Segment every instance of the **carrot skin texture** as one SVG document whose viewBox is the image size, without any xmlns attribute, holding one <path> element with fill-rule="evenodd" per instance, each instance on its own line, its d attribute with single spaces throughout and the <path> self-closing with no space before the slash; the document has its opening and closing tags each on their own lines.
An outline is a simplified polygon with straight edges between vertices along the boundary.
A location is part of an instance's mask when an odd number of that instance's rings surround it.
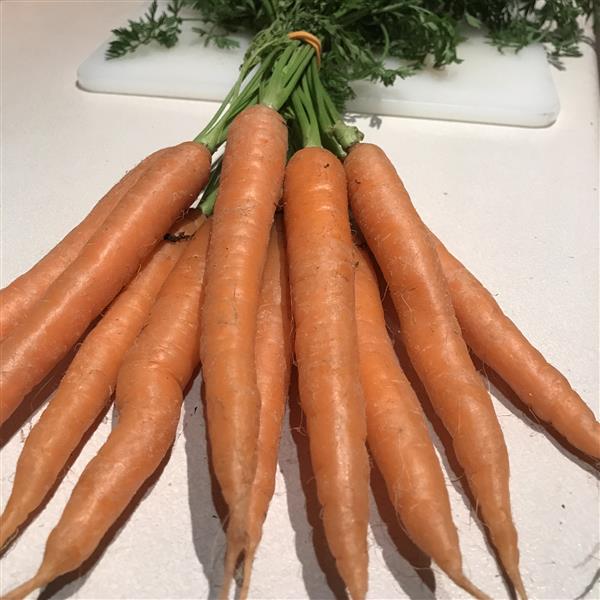
<svg viewBox="0 0 600 600">
<path fill-rule="evenodd" d="M 292 351 L 292 327 L 285 243 L 282 219 L 276 218 L 272 229 L 263 276 L 257 320 L 255 348 L 257 383 L 260 395 L 260 413 L 257 446 L 257 466 L 250 498 L 248 528 L 249 543 L 246 551 L 244 569 L 244 580 L 240 596 L 242 600 L 247 596 L 253 559 L 262 534 L 262 528 L 275 487 L 278 451 L 286 399 L 289 391 Z"/>
<path fill-rule="evenodd" d="M 418 399 L 402 370 L 387 331 L 377 278 L 366 252 L 357 249 L 358 263 L 355 279 L 357 324 L 361 383 L 365 396 L 368 446 L 385 480 L 389 496 L 399 517 L 413 542 L 436 561 L 452 580 L 476 597 L 481 598 L 486 596 L 466 579 L 462 571 L 462 561 L 457 532 L 452 518 L 450 502 L 442 471 L 428 431 L 425 418 Z"/>
<path fill-rule="evenodd" d="M 350 230 L 344 170 L 335 155 L 320 148 L 309 147 L 297 152 L 287 164 L 284 192 L 284 210 L 295 335 L 295 353 L 298 370 L 300 399 L 306 418 L 311 457 L 326 536 L 339 571 L 353 600 L 364 598 L 367 590 L 367 542 L 369 466 L 366 448 L 366 423 L 364 401 L 359 379 L 354 287 L 354 257 Z"/>
<path fill-rule="evenodd" d="M 510 504 L 508 455 L 503 436 L 488 393 L 472 363 L 453 310 L 450 297 L 440 264 L 427 232 L 393 166 L 379 147 L 368 144 L 356 144 L 345 161 L 352 210 L 389 286 L 400 321 L 403 339 L 411 360 L 437 413 L 452 437 L 454 449 L 505 570 L 520 596 L 526 597 L 518 567 L 517 533 L 512 520 Z"/>
<path fill-rule="evenodd" d="M 549 423 L 576 448 L 596 459 L 600 459 L 600 425 L 592 411 L 558 370 L 547 362 L 540 352 L 528 341 L 518 328 L 504 313 L 488 290 L 445 247 L 436 237 L 431 234 L 450 292 L 454 308 L 465 340 L 477 356 L 501 376 L 510 386 L 521 400 L 541 419 Z"/>
<path fill-rule="evenodd" d="M 19 326 L 0 344 L 0 424 L 6 420 L 26 395 L 65 355 L 97 315 L 101 312 L 138 270 L 141 263 L 177 218 L 195 199 L 207 180 L 210 166 L 210 156 L 206 148 L 192 142 L 186 142 L 167 150 L 149 166 L 143 177 L 132 187 L 84 247 L 75 261 L 58 277 L 35 307 L 26 321 Z"/>
<path fill-rule="evenodd" d="M 45 585 L 60 575 L 78 568 L 93 552 L 109 528 L 126 507 L 145 480 L 155 471 L 173 443 L 179 419 L 184 389 L 198 363 L 198 341 L 200 321 L 200 308 L 209 225 L 205 225 L 196 233 L 165 283 L 154 306 L 148 323 L 128 353 L 118 376 L 115 404 L 119 412 L 119 422 L 96 456 L 87 466 L 74 489 L 58 524 L 49 535 L 42 564 L 33 578 L 3 597 L 13 599 L 20 598 L 37 588 Z"/>
<path fill-rule="evenodd" d="M 143 175 L 149 165 L 163 150 L 159 150 L 145 158 L 104 195 L 81 222 L 73 229 L 52 249 L 31 268 L 0 291 L 0 341 L 12 332 L 27 316 L 35 304 L 45 293 L 52 283 L 76 258 L 83 247 L 126 193 Z"/>
<path fill-rule="evenodd" d="M 227 528 L 226 585 L 232 575 L 236 559 L 247 544 L 247 517 L 250 492 L 256 468 L 256 449 L 259 426 L 260 397 L 257 385 L 254 352 L 258 303 L 263 270 L 274 213 L 281 195 L 287 148 L 287 129 L 282 117 L 275 111 L 260 104 L 246 109 L 236 117 L 229 129 L 213 223 L 207 261 L 206 288 L 203 304 L 203 332 L 200 347 L 206 398 L 208 430 L 214 469 L 229 510 L 229 519 Z"/>
<path fill-rule="evenodd" d="M 87 335 L 45 411 L 28 436 L 18 461 L 12 491 L 0 521 L 0 549 L 14 536 L 17 529 L 40 504 L 53 485 L 72 453 L 108 402 L 116 384 L 118 372 L 124 357 L 145 323 L 161 287 L 185 248 L 187 241 L 174 243 L 163 241 L 149 258 L 139 273 L 117 297 L 96 327 Z M 173 229 L 173 233 L 193 234 L 203 220 L 194 210 L 180 225 Z"/>
</svg>

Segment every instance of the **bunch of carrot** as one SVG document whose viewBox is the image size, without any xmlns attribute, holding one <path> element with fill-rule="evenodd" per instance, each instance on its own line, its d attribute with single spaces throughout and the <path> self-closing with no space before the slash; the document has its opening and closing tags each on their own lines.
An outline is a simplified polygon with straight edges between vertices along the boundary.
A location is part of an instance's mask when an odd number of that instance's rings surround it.
<svg viewBox="0 0 600 600">
<path fill-rule="evenodd" d="M 26 441 L 0 525 L 0 545 L 5 548 L 43 502 L 67 462 L 114 394 L 119 422 L 82 475 L 48 541 L 42 565 L 32 578 L 3 597 L 20 598 L 64 573 L 77 569 L 90 555 L 148 477 L 166 457 L 175 437 L 185 387 L 201 364 L 213 468 L 228 508 L 224 598 L 240 560 L 243 568 L 242 597 L 249 595 L 251 568 L 274 487 L 279 439 L 294 358 L 326 538 L 351 598 L 366 598 L 368 585 L 367 551 L 369 450 L 384 478 L 392 503 L 410 538 L 457 584 L 477 598 L 487 597 L 463 573 L 459 542 L 442 473 L 419 401 L 398 361 L 386 329 L 378 278 L 382 277 L 390 291 L 401 326 L 402 342 L 435 410 L 448 431 L 468 486 L 507 577 L 521 599 L 528 597 L 520 575 L 517 536 L 511 513 L 507 448 L 488 393 L 470 358 L 469 348 L 503 377 L 525 404 L 577 448 L 595 460 L 600 459 L 600 423 L 562 375 L 532 347 L 480 283 L 444 247 L 421 221 L 396 171 L 380 148 L 360 142 L 360 133 L 344 125 L 319 81 L 314 48 L 291 42 L 281 54 L 268 58 L 268 82 L 255 78 L 231 100 L 224 117 L 195 140 L 154 153 L 130 172 L 99 202 L 86 219 L 32 269 L 1 291 L 1 423 L 6 422 L 25 397 L 85 335 L 54 397 Z M 189 208 L 209 179 L 211 153 L 226 139 L 222 163 L 214 170 L 200 211 Z M 351 219 L 368 247 L 359 247 L 352 238 Z"/>
</svg>

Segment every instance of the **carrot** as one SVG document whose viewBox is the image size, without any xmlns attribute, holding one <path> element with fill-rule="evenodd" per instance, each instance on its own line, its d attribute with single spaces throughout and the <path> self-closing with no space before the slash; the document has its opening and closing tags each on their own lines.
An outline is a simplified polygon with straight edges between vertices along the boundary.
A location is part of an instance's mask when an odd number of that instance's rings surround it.
<svg viewBox="0 0 600 600">
<path fill-rule="evenodd" d="M 149 165 L 162 150 L 160 150 L 147 157 L 133 169 L 126 174 L 94 207 L 89 214 L 52 249 L 29 270 L 0 291 L 0 341 L 13 331 L 27 316 L 35 304 L 45 293 L 51 284 L 75 259 L 83 247 L 132 186 L 142 177 Z"/>
<path fill-rule="evenodd" d="M 457 532 L 452 517 L 450 503 L 442 471 L 427 428 L 425 417 L 417 397 L 401 368 L 387 331 L 377 279 L 366 253 L 357 249 L 358 263 L 355 280 L 360 377 L 365 396 L 367 425 L 367 439 L 369 447 L 386 483 L 390 499 L 409 536 L 418 547 L 431 557 L 455 583 L 477 598 L 486 596 L 464 576 Z"/>
<path fill-rule="evenodd" d="M 60 575 L 78 568 L 92 553 L 110 527 L 126 507 L 142 484 L 159 466 L 173 442 L 179 420 L 183 391 L 198 363 L 198 343 L 201 296 L 209 226 L 203 226 L 186 248 L 161 290 L 147 325 L 127 354 L 118 376 L 115 403 L 120 420 L 96 456 L 86 467 L 74 489 L 59 522 L 48 538 L 42 564 L 34 577 L 5 596 L 5 600 L 22 598 L 34 590 L 47 584 Z"/>
<path fill-rule="evenodd" d="M 341 576 L 353 599 L 365 598 L 367 589 L 367 543 L 369 466 L 366 448 L 366 429 L 364 401 L 359 379 L 354 287 L 354 257 L 348 214 L 346 183 L 342 166 L 335 156 L 323 148 L 309 147 L 296 153 L 288 163 L 284 189 L 284 210 L 293 314 L 295 322 L 295 354 L 299 377 L 300 402 L 306 415 L 311 457 L 326 537 Z"/>
<path fill-rule="evenodd" d="M 554 367 L 548 363 L 542 355 L 525 337 L 517 327 L 505 314 L 489 292 L 444 246 L 434 235 L 430 234 L 441 264 L 449 288 L 452 301 L 464 338 L 475 354 L 501 376 L 517 394 L 524 404 L 531 408 L 538 417 L 549 423 L 576 448 L 596 459 L 600 459 L 600 424 L 596 419 L 593 412 L 572 388 L 566 378 Z"/>
<path fill-rule="evenodd" d="M 166 231 L 195 198 L 207 180 L 210 165 L 209 154 L 206 148 L 192 142 L 187 142 L 164 151 L 148 168 L 144 175 L 127 193 L 98 230 L 86 244 L 75 261 L 56 279 L 25 321 L 0 345 L 0 424 L 4 423 L 28 392 L 47 375 L 79 338 L 93 319 L 101 312 L 138 270 L 143 259 L 162 238 Z"/>
<path fill-rule="evenodd" d="M 503 566 L 520 596 L 526 597 L 518 566 L 517 534 L 511 516 L 509 488 L 509 462 L 505 442 L 487 390 L 472 363 L 453 310 L 449 294 L 440 264 L 425 227 L 416 212 L 404 187 L 394 168 L 380 148 L 369 144 L 357 144 L 350 152 L 345 164 L 353 213 L 389 285 L 393 301 L 400 320 L 402 337 L 411 360 L 437 413 L 452 437 L 455 451 Z"/>
<path fill-rule="evenodd" d="M 214 217 L 207 262 L 207 279 L 203 313 L 203 334 L 200 345 L 206 396 L 208 430 L 214 469 L 229 510 L 224 595 L 231 579 L 237 559 L 247 543 L 247 517 L 250 492 L 256 468 L 256 451 L 259 426 L 260 397 L 257 385 L 254 353 L 257 313 L 262 274 L 274 212 L 280 198 L 287 150 L 287 130 L 281 115 L 261 104 L 246 109 L 235 118 L 229 129 Z"/>
<path fill-rule="evenodd" d="M 248 514 L 248 546 L 245 553 L 244 576 L 240 597 L 244 600 L 248 593 L 253 559 L 262 535 L 262 529 L 269 504 L 274 492 L 279 442 L 290 378 L 292 346 L 291 311 L 282 219 L 276 218 L 271 234 L 264 271 L 258 311 L 255 351 L 257 383 L 260 394 L 260 407 L 259 430 L 257 442 L 257 467 L 251 491 Z"/>
<path fill-rule="evenodd" d="M 17 529 L 40 504 L 53 485 L 70 456 L 106 405 L 115 387 L 118 371 L 124 356 L 144 325 L 162 285 L 185 248 L 185 243 L 174 243 L 165 241 L 156 249 L 135 279 L 121 292 L 98 324 L 84 340 L 44 413 L 29 434 L 18 461 L 11 495 L 0 519 L 0 549 L 13 537 Z M 197 212 L 193 211 L 175 230 L 175 234 L 192 234 L 202 221 Z"/>
</svg>

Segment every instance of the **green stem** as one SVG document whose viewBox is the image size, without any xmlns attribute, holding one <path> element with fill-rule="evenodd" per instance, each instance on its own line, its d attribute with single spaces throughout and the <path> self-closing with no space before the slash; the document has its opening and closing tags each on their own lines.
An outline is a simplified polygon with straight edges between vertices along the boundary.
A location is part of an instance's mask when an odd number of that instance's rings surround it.
<svg viewBox="0 0 600 600">
<path fill-rule="evenodd" d="M 215 204 L 217 199 L 218 192 L 222 167 L 222 157 L 219 157 L 215 162 L 211 171 L 210 177 L 199 204 L 199 208 L 205 216 L 209 216 L 213 213 Z"/>
<path fill-rule="evenodd" d="M 278 111 L 286 102 L 296 87 L 311 59 L 314 53 L 314 49 L 309 45 L 291 41 L 289 45 L 275 63 L 273 73 L 259 98 L 259 102 Z"/>
<path fill-rule="evenodd" d="M 239 89 L 246 75 L 242 73 L 215 115 L 204 129 L 195 137 L 194 142 L 205 145 L 212 153 L 225 141 L 227 130 L 234 118 L 245 108 L 256 102 L 260 85 L 265 75 L 271 67 L 275 58 L 275 50 L 263 61 L 250 80 L 240 93 Z"/>
<path fill-rule="evenodd" d="M 237 94 L 239 88 L 238 84 L 241 80 L 241 76 L 234 86 L 230 90 L 220 106 L 213 116 L 202 131 L 196 137 L 195 141 L 199 138 L 205 136 L 215 125 L 218 122 L 219 118 L 229 105 Z"/>
<path fill-rule="evenodd" d="M 346 153 L 333 134 L 333 128 L 337 117 L 333 117 L 327 107 L 327 100 L 329 97 L 323 86 L 319 76 L 319 72 L 316 60 L 313 60 L 309 68 L 310 84 L 310 90 L 316 109 L 317 117 L 323 146 L 340 158 L 344 158 Z"/>
<path fill-rule="evenodd" d="M 290 100 L 293 108 L 295 120 L 302 139 L 302 146 L 305 147 L 310 143 L 307 133 L 311 129 L 309 120 L 301 99 L 299 90 L 295 90 L 292 94 Z"/>
<path fill-rule="evenodd" d="M 388 57 L 390 45 L 390 40 L 388 31 L 384 24 L 380 22 L 380 28 L 382 32 L 384 39 L 384 45 L 381 54 L 380 60 L 383 64 L 383 61 Z"/>
<path fill-rule="evenodd" d="M 262 4 L 271 22 L 275 20 L 276 16 L 276 11 L 277 13 L 276 7 L 273 2 L 270 1 L 272 0 L 262 0 Z"/>
<path fill-rule="evenodd" d="M 371 10 L 369 7 L 363 9 L 354 11 L 347 12 L 343 11 L 338 11 L 337 22 L 344 27 L 347 27 L 352 24 L 360 20 L 364 17 L 370 14 Z"/>
<path fill-rule="evenodd" d="M 311 84 L 311 89 L 316 106 L 319 123 L 321 131 L 325 131 L 334 124 L 334 122 L 327 110 L 325 100 L 326 93 L 319 76 L 316 60 L 313 60 L 309 68 L 309 72 Z"/>
<path fill-rule="evenodd" d="M 342 118 L 324 87 L 315 65 L 311 65 L 311 92 L 315 103 L 317 107 L 319 126 L 321 130 L 321 135 L 325 146 L 332 152 L 342 160 L 347 154 L 347 151 L 355 144 L 361 141 L 364 137 L 363 133 L 356 127 L 348 125 L 344 122 Z"/>
<path fill-rule="evenodd" d="M 332 121 L 334 123 L 342 120 L 341 116 L 331 98 L 322 85 L 322 81 L 320 83 L 324 93 L 323 95 L 324 101 L 329 117 Z"/>
<path fill-rule="evenodd" d="M 364 134 L 355 126 L 347 125 L 344 121 L 340 119 L 335 124 L 333 128 L 333 134 L 340 145 L 346 153 L 351 149 L 351 147 L 360 142 L 364 139 Z"/>
<path fill-rule="evenodd" d="M 290 99 L 301 134 L 303 147 L 321 147 L 321 140 L 319 130 L 319 123 L 312 101 L 308 80 L 308 73 L 302 79 L 301 85 L 297 86 L 292 93 Z"/>
</svg>

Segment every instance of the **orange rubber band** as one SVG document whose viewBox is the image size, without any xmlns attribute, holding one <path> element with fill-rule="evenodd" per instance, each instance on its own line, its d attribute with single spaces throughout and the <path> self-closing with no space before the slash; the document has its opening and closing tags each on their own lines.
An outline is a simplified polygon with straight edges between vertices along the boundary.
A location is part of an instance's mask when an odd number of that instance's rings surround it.
<svg viewBox="0 0 600 600">
<path fill-rule="evenodd" d="M 315 35 L 311 33 L 306 31 L 301 30 L 288 33 L 288 38 L 294 40 L 298 40 L 306 43 L 313 47 L 316 53 L 317 63 L 320 66 L 321 52 L 321 43 L 319 39 Z"/>
</svg>

